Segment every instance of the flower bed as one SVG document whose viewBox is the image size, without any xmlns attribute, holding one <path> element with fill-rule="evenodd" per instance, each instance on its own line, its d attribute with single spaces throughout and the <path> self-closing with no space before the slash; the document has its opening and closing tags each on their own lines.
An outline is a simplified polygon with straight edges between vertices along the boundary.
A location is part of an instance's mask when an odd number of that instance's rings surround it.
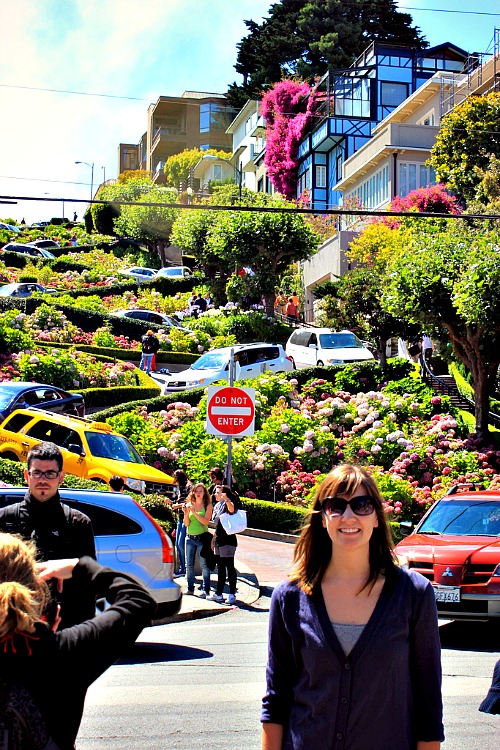
<svg viewBox="0 0 500 750">
<path fill-rule="evenodd" d="M 499 480 L 500 454 L 493 446 L 482 446 L 469 435 L 446 396 L 437 396 L 418 380 L 411 379 L 364 393 L 350 393 L 338 390 L 325 380 L 310 380 L 299 390 L 297 379 L 278 376 L 262 376 L 253 383 L 256 388 L 256 431 L 254 435 L 235 442 L 233 446 L 233 473 L 241 494 L 308 507 L 314 488 L 326 472 L 339 462 L 348 461 L 370 466 L 386 499 L 386 510 L 396 517 L 418 519 L 433 500 L 442 495 L 451 484 L 466 481 L 482 481 L 486 485 Z M 161 412 L 148 412 L 146 406 L 110 419 L 111 426 L 141 444 L 158 466 L 167 471 L 179 467 L 185 469 L 192 480 L 206 480 L 210 466 L 225 463 L 226 447 L 223 441 L 205 434 L 206 395 L 202 395 L 196 408 L 187 403 L 174 402 Z M 406 391 L 414 383 L 415 394 Z"/>
<path fill-rule="evenodd" d="M 91 388 L 109 388 L 115 386 L 137 386 L 137 381 L 134 364 L 126 362 L 104 362 L 89 354 L 72 349 L 65 351 L 54 349 L 49 353 L 39 348 L 11 356 L 11 362 L 3 365 L 0 369 L 0 380 L 17 380 L 38 382 L 51 385 L 55 385 L 68 390 Z"/>
</svg>

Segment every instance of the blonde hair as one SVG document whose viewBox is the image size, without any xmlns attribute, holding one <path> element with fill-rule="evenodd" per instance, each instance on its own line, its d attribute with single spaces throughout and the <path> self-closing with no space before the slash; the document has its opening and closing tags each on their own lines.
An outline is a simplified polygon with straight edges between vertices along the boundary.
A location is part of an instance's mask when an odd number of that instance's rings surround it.
<svg viewBox="0 0 500 750">
<path fill-rule="evenodd" d="M 367 470 L 357 465 L 344 464 L 336 467 L 328 474 L 317 488 L 312 510 L 303 528 L 294 550 L 294 571 L 291 576 L 306 593 L 310 594 L 321 581 L 332 555 L 332 544 L 327 532 L 322 523 L 322 502 L 327 497 L 338 496 L 351 496 L 361 485 L 373 501 L 379 525 L 374 528 L 369 545 L 369 554 L 370 574 L 365 586 L 373 585 L 380 573 L 388 575 L 394 570 L 395 564 L 392 539 L 383 506 L 383 499 L 375 481 Z"/>
<path fill-rule="evenodd" d="M 8 534 L 0 533 L 0 638 L 19 633 L 32 633 L 49 597 L 47 585 L 38 578 L 35 567 L 36 555 L 36 549 L 33 543 L 24 541 L 19 537 Z"/>
</svg>

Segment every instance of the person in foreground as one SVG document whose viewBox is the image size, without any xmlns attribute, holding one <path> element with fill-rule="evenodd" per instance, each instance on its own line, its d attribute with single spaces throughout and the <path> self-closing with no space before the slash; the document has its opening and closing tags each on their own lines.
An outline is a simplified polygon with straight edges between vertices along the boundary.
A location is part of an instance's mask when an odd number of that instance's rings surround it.
<svg viewBox="0 0 500 750">
<path fill-rule="evenodd" d="M 318 488 L 311 515 L 296 544 L 293 574 L 275 589 L 271 600 L 266 692 L 261 716 L 262 750 L 438 750 L 443 739 L 440 649 L 436 604 L 431 584 L 419 574 L 399 568 L 393 556 L 391 539 L 379 490 L 368 472 L 358 466 L 342 465 L 329 473 Z"/>
<path fill-rule="evenodd" d="M 8 534 L 0 534 L 0 673 L 3 678 L 18 684 L 28 692 L 44 718 L 47 730 L 59 750 L 73 750 L 82 716 L 87 688 L 134 642 L 144 627 L 150 622 L 155 610 L 155 602 L 140 585 L 124 574 L 103 567 L 90 557 L 57 560 L 35 563 L 36 548 L 33 543 Z M 102 613 L 80 624 L 55 632 L 57 617 L 48 617 L 44 607 L 50 598 L 46 582 L 56 578 L 59 588 L 71 578 L 77 583 L 90 582 L 97 596 L 106 598 L 110 606 Z"/>
</svg>

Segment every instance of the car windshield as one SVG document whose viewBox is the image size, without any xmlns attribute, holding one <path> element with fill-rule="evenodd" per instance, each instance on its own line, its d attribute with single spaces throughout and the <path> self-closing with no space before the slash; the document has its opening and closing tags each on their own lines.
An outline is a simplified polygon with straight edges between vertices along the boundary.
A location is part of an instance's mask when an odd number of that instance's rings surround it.
<svg viewBox="0 0 500 750">
<path fill-rule="evenodd" d="M 195 370 L 212 369 L 220 369 L 227 363 L 228 355 L 226 354 L 214 352 L 208 352 L 202 356 L 191 365 L 191 369 Z"/>
<path fill-rule="evenodd" d="M 443 500 L 439 502 L 419 529 L 417 533 L 427 533 L 464 536 L 500 536 L 500 501 L 482 501 L 465 498 L 461 499 L 457 498 L 452 500 Z"/>
<path fill-rule="evenodd" d="M 132 444 L 125 438 L 121 436 L 107 433 L 86 432 L 85 435 L 91 454 L 96 457 L 118 460 L 133 463 L 145 463 Z"/>
<path fill-rule="evenodd" d="M 0 411 L 8 407 L 16 395 L 16 392 L 12 391 L 8 389 L 0 388 Z"/>
<path fill-rule="evenodd" d="M 362 342 L 352 333 L 328 333 L 328 334 L 319 334 L 319 340 L 321 348 L 326 349 L 351 348 L 363 348 Z"/>
<path fill-rule="evenodd" d="M 0 296 L 9 296 L 12 292 L 18 288 L 16 283 L 12 283 L 14 284 L 9 284 L 4 286 L 0 288 Z"/>
</svg>

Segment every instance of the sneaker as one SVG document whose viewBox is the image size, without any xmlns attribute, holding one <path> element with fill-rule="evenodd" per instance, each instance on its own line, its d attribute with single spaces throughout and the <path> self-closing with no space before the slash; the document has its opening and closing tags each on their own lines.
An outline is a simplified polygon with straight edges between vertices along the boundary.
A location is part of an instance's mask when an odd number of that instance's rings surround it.
<svg viewBox="0 0 500 750">
<path fill-rule="evenodd" d="M 236 603 L 236 598 L 235 594 L 229 594 L 227 598 L 227 603 L 230 605 L 232 605 Z"/>
<path fill-rule="evenodd" d="M 206 599 L 207 597 L 207 595 L 205 591 L 201 591 L 198 595 L 199 598 L 202 599 Z"/>
<path fill-rule="evenodd" d="M 181 577 L 185 577 L 185 572 L 179 572 L 181 571 L 174 573 L 173 578 L 176 579 Z"/>
<path fill-rule="evenodd" d="M 186 596 L 187 595 L 193 596 L 195 594 L 194 590 L 190 589 L 189 588 L 186 592 Z"/>
<path fill-rule="evenodd" d="M 207 596 L 207 600 L 222 603 L 224 600 L 222 595 L 219 595 L 215 592 Z"/>
</svg>

